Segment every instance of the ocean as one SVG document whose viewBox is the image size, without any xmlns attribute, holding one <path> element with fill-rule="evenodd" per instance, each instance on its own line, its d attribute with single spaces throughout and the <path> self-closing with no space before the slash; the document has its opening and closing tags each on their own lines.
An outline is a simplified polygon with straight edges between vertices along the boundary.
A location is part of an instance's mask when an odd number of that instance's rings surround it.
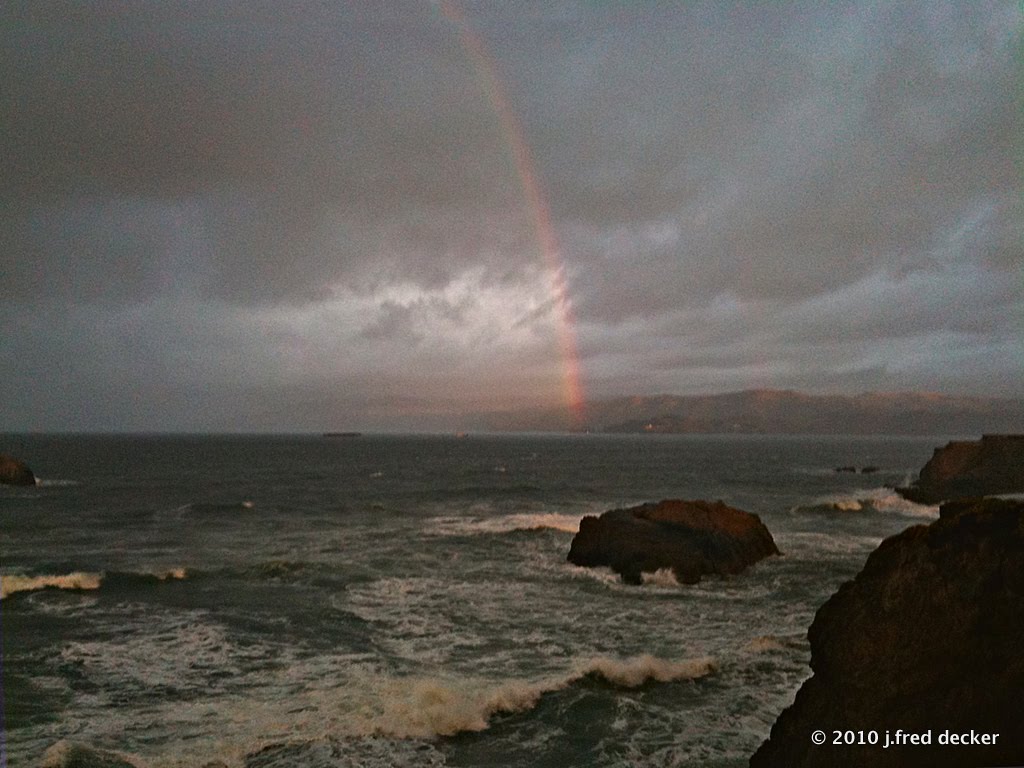
<svg viewBox="0 0 1024 768">
<path fill-rule="evenodd" d="M 6 436 L 0 448 L 26 461 L 41 479 L 35 488 L 0 487 L 0 571 L 5 749 L 10 766 L 361 766 L 744 766 L 810 671 L 806 631 L 817 609 L 886 536 L 937 517 L 937 509 L 904 502 L 887 487 L 908 482 L 946 437 L 782 437 L 653 435 L 285 436 Z M 666 572 L 648 574 L 642 586 L 627 586 L 608 570 L 579 568 L 565 561 L 581 517 L 663 498 L 716 499 L 759 515 L 783 552 L 735 576 L 682 587 Z M 845 465 L 879 467 L 871 474 L 834 471 Z"/>
</svg>

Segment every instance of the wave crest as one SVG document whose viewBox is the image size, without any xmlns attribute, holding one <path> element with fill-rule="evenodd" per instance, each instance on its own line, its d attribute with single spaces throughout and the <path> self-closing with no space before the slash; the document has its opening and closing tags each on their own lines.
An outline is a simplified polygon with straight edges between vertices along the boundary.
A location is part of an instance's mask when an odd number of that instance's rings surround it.
<svg viewBox="0 0 1024 768">
<path fill-rule="evenodd" d="M 662 568 L 652 572 L 642 572 L 641 575 L 643 585 L 652 585 L 664 587 L 680 587 L 681 585 L 677 578 L 673 568 Z"/>
<path fill-rule="evenodd" d="M 105 583 L 134 583 L 151 581 L 162 582 L 170 580 L 179 580 L 187 578 L 188 572 L 184 567 L 159 571 L 145 572 L 118 572 L 102 573 L 79 571 L 62 574 L 46 574 L 29 576 L 18 574 L 0 575 L 0 599 L 4 599 L 16 593 L 36 591 L 49 588 L 77 591 L 97 590 Z"/>
<path fill-rule="evenodd" d="M 619 661 L 608 657 L 596 657 L 587 662 L 582 668 L 580 677 L 592 675 L 600 676 L 613 685 L 628 688 L 635 688 L 649 681 L 664 683 L 682 679 L 696 679 L 712 673 L 717 669 L 716 663 L 709 657 L 687 660 L 673 661 L 646 654 Z M 574 682 L 577 677 L 568 682 Z"/>
<path fill-rule="evenodd" d="M 905 499 L 890 488 L 881 487 L 856 491 L 842 495 L 837 494 L 822 497 L 809 504 L 795 507 L 794 512 L 876 512 L 886 514 L 897 514 L 910 517 L 925 518 L 934 518 L 938 516 L 938 507 L 918 504 Z"/>
<path fill-rule="evenodd" d="M 519 513 L 479 518 L 453 517 L 435 518 L 431 523 L 430 532 L 442 536 L 460 536 L 490 534 L 501 534 L 522 531 L 552 530 L 574 534 L 578 532 L 583 514 L 545 513 Z"/>
<path fill-rule="evenodd" d="M 625 688 L 636 688 L 650 681 L 663 683 L 683 679 L 697 679 L 713 672 L 717 665 L 709 658 L 674 661 L 646 655 L 625 659 L 595 657 L 577 664 L 566 675 L 534 681 L 513 681 L 498 683 L 421 678 L 391 681 L 381 687 L 379 709 L 368 717 L 357 735 L 377 735 L 398 738 L 432 738 L 485 730 L 492 716 L 527 711 L 534 708 L 545 694 L 562 690 L 586 678 L 598 678 L 608 684 Z"/>
<path fill-rule="evenodd" d="M 11 595 L 19 592 L 32 591 L 48 588 L 53 588 L 69 590 L 94 590 L 99 588 L 103 578 L 103 574 L 77 571 L 69 574 L 28 576 L 14 574 L 0 576 L 0 599 L 6 598 Z"/>
</svg>

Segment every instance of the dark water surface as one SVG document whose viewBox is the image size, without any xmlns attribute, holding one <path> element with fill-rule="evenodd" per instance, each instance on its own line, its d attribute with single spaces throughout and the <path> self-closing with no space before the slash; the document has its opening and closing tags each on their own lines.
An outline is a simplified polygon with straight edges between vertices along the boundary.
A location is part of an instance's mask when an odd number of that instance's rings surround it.
<svg viewBox="0 0 1024 768">
<path fill-rule="evenodd" d="M 35 489 L 0 487 L 0 576 L 2 587 L 4 709 L 9 765 L 66 765 L 85 756 L 97 765 L 197 766 L 218 761 L 229 766 L 741 766 L 809 673 L 805 631 L 819 605 L 858 569 L 879 540 L 937 513 L 900 500 L 885 487 L 906 482 L 945 438 L 637 436 L 366 436 L 360 437 L 4 436 L 0 448 L 25 460 L 42 480 Z M 762 516 L 783 553 L 735 577 L 682 587 L 661 572 L 640 587 L 623 586 L 608 570 L 571 567 L 564 559 L 581 516 L 668 497 L 719 499 Z M 876 474 L 835 473 L 839 465 L 879 466 Z"/>
</svg>

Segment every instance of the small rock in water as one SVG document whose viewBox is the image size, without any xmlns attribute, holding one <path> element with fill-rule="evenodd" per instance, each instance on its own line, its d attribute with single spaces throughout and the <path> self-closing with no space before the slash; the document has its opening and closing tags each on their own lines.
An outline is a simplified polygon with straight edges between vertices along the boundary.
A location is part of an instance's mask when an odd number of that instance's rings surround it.
<svg viewBox="0 0 1024 768">
<path fill-rule="evenodd" d="M 4 484 L 22 486 L 32 486 L 36 484 L 36 479 L 31 469 L 23 462 L 13 457 L 6 454 L 0 454 L 0 484 Z"/>
</svg>

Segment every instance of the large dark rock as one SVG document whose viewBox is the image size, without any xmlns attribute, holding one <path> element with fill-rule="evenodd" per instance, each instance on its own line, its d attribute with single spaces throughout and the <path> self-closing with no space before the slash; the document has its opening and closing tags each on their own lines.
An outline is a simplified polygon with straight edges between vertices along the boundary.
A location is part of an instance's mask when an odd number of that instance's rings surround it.
<svg viewBox="0 0 1024 768">
<path fill-rule="evenodd" d="M 896 490 L 906 498 L 917 503 L 932 504 L 946 500 L 998 494 L 1024 492 L 1024 435 L 984 435 L 980 441 L 955 441 L 936 449 L 932 457 L 922 469 L 917 480 L 909 487 Z"/>
<path fill-rule="evenodd" d="M 4 484 L 26 486 L 35 485 L 36 481 L 33 473 L 29 467 L 22 462 L 6 454 L 0 454 L 0 484 Z"/>
<path fill-rule="evenodd" d="M 599 517 L 585 516 L 571 545 L 567 560 L 579 566 L 609 566 L 628 583 L 642 583 L 642 573 L 651 573 L 664 568 L 671 568 L 680 583 L 695 583 L 705 574 L 734 574 L 767 556 L 779 553 L 770 533 L 757 516 L 728 506 L 722 502 L 666 500 L 626 509 L 610 510 Z"/>
<path fill-rule="evenodd" d="M 1024 765 L 1024 732 L 1020 701 L 1024 688 L 1024 654 L 1019 653 L 1024 631 L 1024 502 L 990 499 L 952 502 L 942 506 L 939 520 L 928 526 L 916 526 L 886 540 L 869 557 L 862 571 L 820 608 L 809 631 L 813 676 L 802 685 L 793 704 L 779 716 L 767 740 L 750 761 L 751 768 L 827 768 L 927 766 L 931 768 Z M 999 734 L 993 745 L 940 745 L 943 732 L 970 734 Z M 835 731 L 878 732 L 879 744 L 839 746 L 832 743 Z M 898 731 L 930 735 L 931 745 L 882 746 Z M 823 731 L 827 742 L 819 747 L 811 743 L 812 732 Z"/>
</svg>

